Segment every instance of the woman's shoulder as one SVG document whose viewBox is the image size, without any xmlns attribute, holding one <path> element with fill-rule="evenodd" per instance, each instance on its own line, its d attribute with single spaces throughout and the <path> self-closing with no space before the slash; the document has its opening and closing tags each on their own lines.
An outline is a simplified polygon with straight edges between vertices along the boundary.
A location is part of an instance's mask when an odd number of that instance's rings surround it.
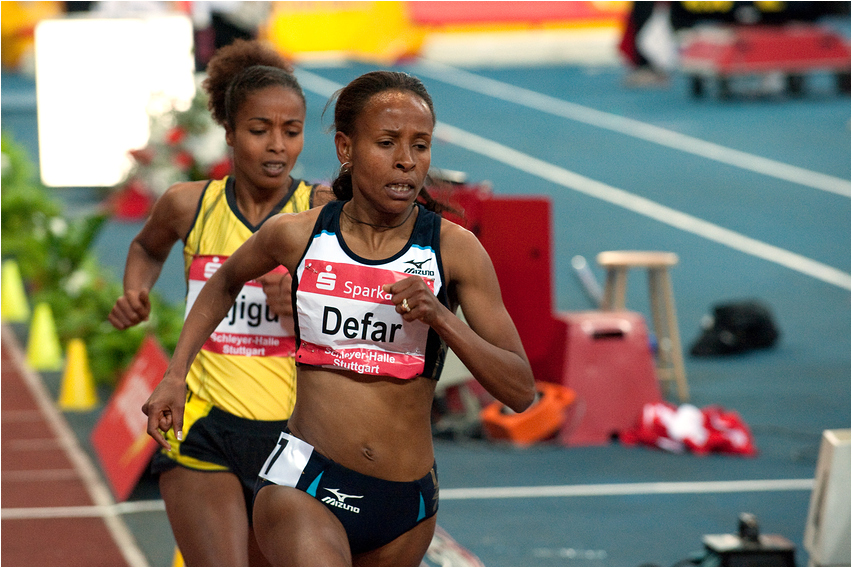
<svg viewBox="0 0 852 568">
<path fill-rule="evenodd" d="M 266 221 L 255 235 L 262 250 L 278 250 L 283 257 L 282 262 L 288 269 L 292 269 L 310 241 L 315 225 L 323 207 L 317 207 L 305 211 L 292 213 L 279 213 Z"/>
<path fill-rule="evenodd" d="M 175 240 L 184 240 L 193 224 L 198 206 L 199 200 L 207 182 L 179 182 L 168 188 L 155 202 L 149 217 L 138 238 L 152 238 L 170 240 L 169 247 Z"/>
<path fill-rule="evenodd" d="M 441 222 L 441 244 L 442 250 L 449 246 L 469 246 L 474 242 L 478 244 L 479 242 L 474 233 L 455 222 L 442 217 Z"/>
<path fill-rule="evenodd" d="M 476 273 L 490 264 L 490 257 L 474 233 L 462 226 L 446 219 L 442 219 L 440 241 L 442 262 L 445 272 L 450 280 L 459 278 L 466 274 Z"/>
<path fill-rule="evenodd" d="M 197 207 L 202 194 L 209 183 L 208 179 L 199 181 L 178 182 L 169 187 L 158 200 L 168 207 L 174 213 L 181 213 L 194 212 Z"/>
</svg>

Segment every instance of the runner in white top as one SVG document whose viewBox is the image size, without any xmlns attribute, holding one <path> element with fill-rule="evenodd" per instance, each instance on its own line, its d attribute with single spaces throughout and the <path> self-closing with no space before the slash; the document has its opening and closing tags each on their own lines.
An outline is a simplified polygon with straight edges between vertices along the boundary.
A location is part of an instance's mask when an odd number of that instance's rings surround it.
<svg viewBox="0 0 852 568">
<path fill-rule="evenodd" d="M 431 162 L 431 144 L 435 118 L 431 98 L 419 80 L 404 73 L 376 71 L 355 79 L 337 94 L 335 106 L 335 146 L 342 169 L 332 186 L 340 204 L 270 219 L 207 281 L 187 319 L 168 371 L 146 406 L 149 435 L 162 438 L 161 431 L 182 429 L 185 376 L 196 353 L 229 310 L 246 282 L 281 264 L 293 274 L 308 272 L 307 263 L 317 270 L 315 281 L 302 292 L 316 294 L 317 284 L 348 280 L 379 300 L 372 308 L 350 302 L 338 307 L 336 295 L 302 307 L 305 297 L 294 297 L 299 318 L 312 317 L 314 321 L 298 321 L 306 343 L 322 344 L 323 316 L 333 350 L 349 349 L 340 337 L 368 342 L 355 349 L 376 349 L 395 358 L 388 340 L 394 325 L 428 325 L 426 343 L 416 340 L 426 351 L 422 372 L 429 372 L 430 335 L 439 336 L 490 394 L 518 413 L 529 407 L 535 396 L 534 379 L 519 336 L 503 303 L 495 271 L 486 251 L 472 233 L 449 221 L 439 220 L 439 262 L 444 276 L 431 282 L 420 273 L 399 280 L 395 274 L 382 285 L 372 277 L 366 284 L 355 281 L 335 259 L 307 258 L 319 217 L 337 206 L 338 245 L 361 265 L 382 265 L 410 248 L 413 234 L 428 212 L 418 205 Z M 358 373 L 326 359 L 297 367 L 297 402 L 288 427 L 261 471 L 275 478 L 257 490 L 254 508 L 254 526 L 261 549 L 273 565 L 330 566 L 357 565 L 419 565 L 435 531 L 438 490 L 430 418 L 436 381 L 432 377 L 389 369 L 387 374 Z M 336 512 L 366 513 L 373 486 L 388 487 L 399 483 L 401 501 L 392 498 L 387 515 L 407 519 L 399 536 L 384 532 L 395 520 L 366 530 L 355 518 L 351 523 Z M 334 311 L 325 312 L 325 305 L 340 310 L 341 322 L 333 322 Z M 338 479 L 358 487 L 357 492 L 335 485 Z M 309 472 L 311 480 L 303 487 L 299 471 Z M 454 315 L 457 305 L 463 309 L 467 323 Z M 280 466 L 284 453 L 290 466 Z M 324 486 L 327 475 L 336 480 Z M 445 290 L 446 304 L 438 298 Z"/>
</svg>

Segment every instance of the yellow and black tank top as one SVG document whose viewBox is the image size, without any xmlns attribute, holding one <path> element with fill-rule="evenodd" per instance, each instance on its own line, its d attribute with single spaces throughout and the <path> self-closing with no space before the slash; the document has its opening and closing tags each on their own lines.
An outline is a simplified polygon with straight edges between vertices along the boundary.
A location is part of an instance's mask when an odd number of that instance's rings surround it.
<svg viewBox="0 0 852 568">
<path fill-rule="evenodd" d="M 289 418 L 295 404 L 295 339 L 292 320 L 283 323 L 270 311 L 260 284 L 254 281 L 245 284 L 232 308 L 204 345 L 192 365 L 187 378 L 188 387 L 192 392 L 223 410 L 239 417 L 257 420 L 280 420 Z M 187 286 L 186 309 L 187 315 L 203 285 L 221 264 L 261 226 L 252 226 L 237 208 L 233 177 L 209 182 L 203 191 L 192 227 L 186 237 L 183 251 Z M 295 178 L 287 194 L 269 215 L 298 212 L 310 209 L 313 186 Z M 287 272 L 280 265 L 275 272 Z"/>
</svg>

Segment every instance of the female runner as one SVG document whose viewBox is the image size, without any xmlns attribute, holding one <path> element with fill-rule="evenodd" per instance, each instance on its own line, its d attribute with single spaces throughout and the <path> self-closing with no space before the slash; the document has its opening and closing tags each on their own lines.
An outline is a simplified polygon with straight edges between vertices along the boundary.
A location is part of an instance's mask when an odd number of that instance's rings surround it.
<svg viewBox="0 0 852 568">
<path fill-rule="evenodd" d="M 420 81 L 404 73 L 377 71 L 358 77 L 338 93 L 335 108 L 335 144 L 342 171 L 332 185 L 338 200 L 315 210 L 272 218 L 218 269 L 204 287 L 186 321 L 168 371 L 146 405 L 148 433 L 166 445 L 162 432 L 183 430 L 185 378 L 196 353 L 239 296 L 244 283 L 282 264 L 294 275 L 293 288 L 297 342 L 298 398 L 287 428 L 275 434 L 275 446 L 260 471 L 254 507 L 255 531 L 263 553 L 275 565 L 419 565 L 433 536 L 438 504 L 438 480 L 431 435 L 430 414 L 436 382 L 447 346 L 452 349 L 476 379 L 496 398 L 520 413 L 532 403 L 535 393 L 533 376 L 516 329 L 503 304 L 495 271 L 486 251 L 472 233 L 434 213 L 418 201 L 429 169 L 435 116 L 431 99 Z M 468 323 L 454 314 L 460 304 Z"/>
<path fill-rule="evenodd" d="M 289 275 L 284 269 L 272 267 L 240 291 L 238 304 L 203 347 L 189 372 L 182 437 L 170 432 L 164 449 L 153 458 L 152 470 L 159 475 L 159 484 L 175 539 L 187 565 L 232 565 L 264 564 L 251 530 L 251 503 L 257 472 L 274 444 L 274 437 L 286 425 L 295 401 L 294 341 Z M 187 313 L 209 275 L 268 219 L 277 213 L 306 211 L 317 201 L 324 203 L 332 198 L 330 189 L 293 178 L 290 174 L 304 145 L 305 97 L 286 60 L 260 42 L 240 40 L 216 52 L 208 67 L 205 85 L 212 117 L 225 129 L 226 139 L 233 152 L 233 174 L 225 179 L 179 183 L 169 188 L 157 201 L 148 220 L 130 245 L 124 276 L 124 291 L 109 315 L 110 323 L 122 330 L 148 319 L 150 308 L 148 297 L 175 242 L 182 240 L 187 282 Z"/>
</svg>

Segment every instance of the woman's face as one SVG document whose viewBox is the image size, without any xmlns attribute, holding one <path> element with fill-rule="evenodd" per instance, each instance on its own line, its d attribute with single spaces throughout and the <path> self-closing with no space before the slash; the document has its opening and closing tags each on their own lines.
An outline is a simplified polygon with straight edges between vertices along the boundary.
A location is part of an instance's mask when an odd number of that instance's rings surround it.
<svg viewBox="0 0 852 568">
<path fill-rule="evenodd" d="M 344 135 L 340 139 L 345 160 L 351 162 L 354 198 L 363 197 L 379 212 L 392 214 L 405 210 L 416 198 L 425 181 L 431 162 L 431 143 L 434 124 L 431 112 L 424 100 L 409 91 L 386 91 L 373 96 L 366 105 L 356 123 L 356 134 L 350 139 Z"/>
<path fill-rule="evenodd" d="M 234 172 L 237 180 L 260 189 L 276 189 L 289 182 L 289 176 L 303 148 L 306 108 L 300 96 L 291 90 L 278 86 L 271 86 L 250 93 L 236 113 L 233 130 L 226 131 L 227 144 L 233 148 Z"/>
</svg>

